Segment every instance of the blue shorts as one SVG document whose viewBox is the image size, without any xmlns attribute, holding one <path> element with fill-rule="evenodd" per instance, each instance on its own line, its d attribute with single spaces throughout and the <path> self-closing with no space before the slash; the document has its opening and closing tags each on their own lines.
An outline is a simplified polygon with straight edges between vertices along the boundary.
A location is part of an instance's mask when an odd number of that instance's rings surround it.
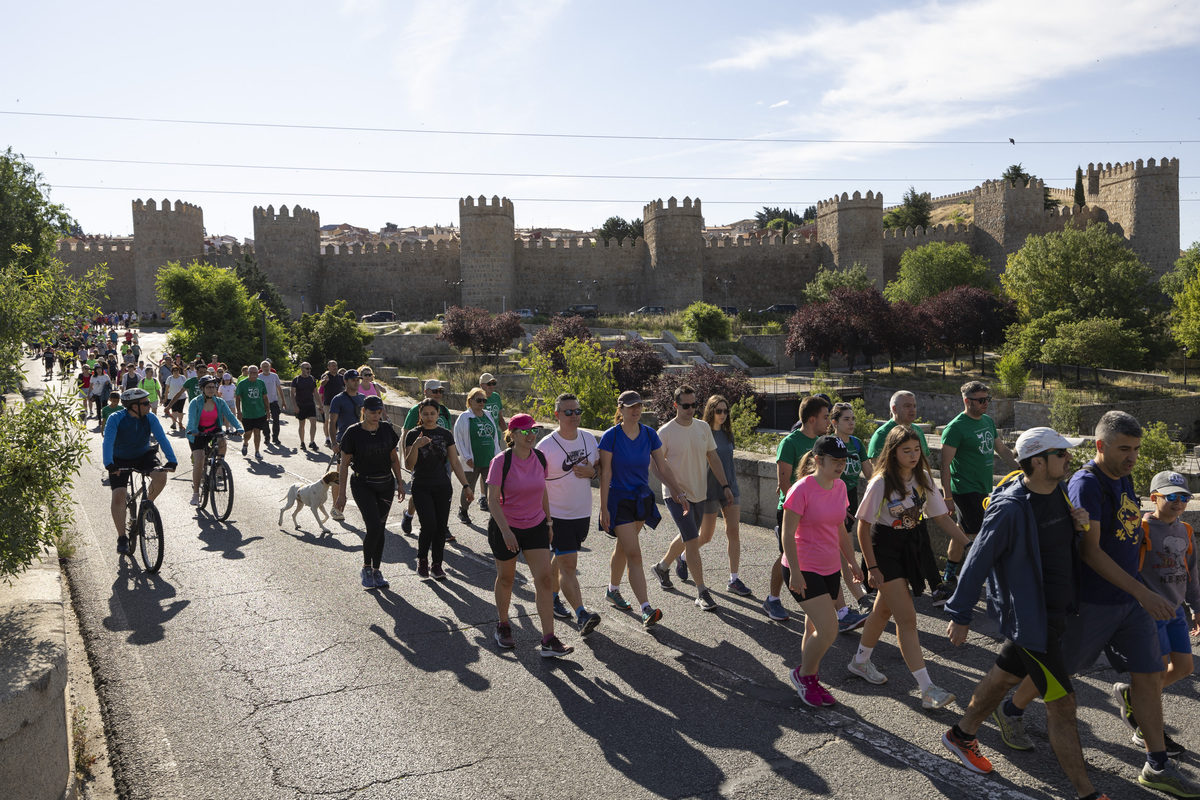
<svg viewBox="0 0 1200 800">
<path fill-rule="evenodd" d="M 1172 620 L 1166 621 L 1156 620 L 1161 656 L 1167 656 L 1173 653 L 1181 653 L 1192 654 L 1192 648 L 1189 621 L 1182 606 L 1181 606 Z"/>
<path fill-rule="evenodd" d="M 687 501 L 688 513 L 684 515 L 684 506 L 668 498 L 666 504 L 679 531 L 682 541 L 687 542 L 698 538 L 700 526 L 704 516 L 704 501 L 698 502 Z"/>
<path fill-rule="evenodd" d="M 1143 673 L 1155 673 L 1164 671 L 1158 644 L 1158 632 L 1153 618 L 1136 602 L 1112 605 L 1084 602 L 1080 602 L 1076 614 L 1068 616 L 1066 630 L 1062 639 L 1063 656 L 1069 675 L 1075 675 L 1093 666 L 1101 652 L 1105 652 L 1113 668 L 1118 672 Z"/>
</svg>

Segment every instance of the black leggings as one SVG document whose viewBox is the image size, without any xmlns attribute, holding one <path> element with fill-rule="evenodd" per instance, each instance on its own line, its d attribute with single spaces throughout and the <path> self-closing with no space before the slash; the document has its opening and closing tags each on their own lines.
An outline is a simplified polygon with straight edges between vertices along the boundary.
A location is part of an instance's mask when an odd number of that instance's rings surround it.
<svg viewBox="0 0 1200 800">
<path fill-rule="evenodd" d="M 420 525 L 420 531 L 418 539 L 419 558 L 424 559 L 428 557 L 432 547 L 432 562 L 439 565 L 442 561 L 453 491 L 448 481 L 444 484 L 426 485 L 416 484 L 411 487 L 411 494 Z"/>
<path fill-rule="evenodd" d="M 271 419 L 271 429 L 273 441 L 279 442 L 280 422 L 280 405 L 278 401 L 269 402 L 269 412 Z"/>
<path fill-rule="evenodd" d="M 367 479 L 356 474 L 350 479 L 350 490 L 354 500 L 363 518 L 366 531 L 363 542 L 364 566 L 369 565 L 375 569 L 379 569 L 385 542 L 385 524 L 396 489 L 394 477 L 389 474 Z"/>
</svg>

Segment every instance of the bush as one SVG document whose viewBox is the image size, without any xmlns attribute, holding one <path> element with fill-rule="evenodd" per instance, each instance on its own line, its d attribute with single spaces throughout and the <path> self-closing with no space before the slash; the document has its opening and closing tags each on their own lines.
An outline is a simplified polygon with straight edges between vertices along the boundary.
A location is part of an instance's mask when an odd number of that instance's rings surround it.
<svg viewBox="0 0 1200 800">
<path fill-rule="evenodd" d="M 327 305 L 320 314 L 303 314 L 301 320 L 292 325 L 292 335 L 295 341 L 295 352 L 299 362 L 309 361 L 317 373 L 323 371 L 328 360 L 333 360 L 348 367 L 366 363 L 369 353 L 366 347 L 374 338 L 369 330 L 356 321 L 353 313 L 348 310 L 345 301 L 339 301 L 333 305 Z"/>
<path fill-rule="evenodd" d="M 1049 409 L 1049 416 L 1050 426 L 1056 431 L 1065 435 L 1078 434 L 1081 426 L 1081 416 L 1077 405 L 1074 401 L 1072 393 L 1066 390 L 1061 390 L 1054 393 Z"/>
<path fill-rule="evenodd" d="M 707 342 L 721 340 L 728 340 L 731 336 L 731 323 L 729 317 L 716 306 L 702 302 L 695 302 L 686 308 L 682 315 L 685 328 L 685 335 L 689 340 Z"/>
<path fill-rule="evenodd" d="M 556 369 L 551 354 L 541 351 L 536 345 L 532 346 L 528 357 L 522 360 L 522 366 L 532 377 L 532 393 L 526 400 L 534 409 L 534 415 L 544 419 L 552 418 L 555 397 L 565 392 L 575 393 L 582 409 L 581 426 L 602 430 L 611 427 L 616 408 L 617 386 L 612 374 L 614 358 L 603 352 L 594 341 L 572 338 L 562 344 L 560 355 L 564 369 Z"/>
<path fill-rule="evenodd" d="M 702 403 L 697 412 L 702 412 L 703 405 L 711 395 L 721 394 L 734 406 L 746 397 L 752 400 L 757 414 L 762 408 L 766 398 L 756 391 L 747 374 L 741 371 L 721 372 L 710 366 L 696 366 L 684 373 L 675 372 L 661 373 L 649 388 L 654 398 L 648 402 L 647 409 L 656 412 L 660 425 L 675 417 L 673 394 L 678 386 L 686 384 L 695 389 L 697 401 Z"/>
<path fill-rule="evenodd" d="M 1030 370 L 1026 369 L 1023 361 L 1017 352 L 1008 352 L 996 364 L 996 373 L 1005 394 L 1011 397 L 1018 398 L 1022 396 L 1030 375 Z"/>
<path fill-rule="evenodd" d="M 612 372 L 619 391 L 633 390 L 641 392 L 648 387 L 655 377 L 661 373 L 665 365 L 665 361 L 646 341 L 638 339 L 623 341 L 608 352 L 615 360 Z"/>
<path fill-rule="evenodd" d="M 1149 495 L 1151 479 L 1158 472 L 1177 469 L 1176 463 L 1184 458 L 1185 446 L 1171 439 L 1165 422 L 1159 422 L 1143 425 L 1143 435 L 1137 461 L 1131 475 L 1136 493 L 1144 498 Z M 1090 442 L 1074 450 L 1071 464 L 1077 468 L 1095 457 L 1096 451 L 1094 443 Z"/>
<path fill-rule="evenodd" d="M 1049 363 L 1069 364 L 1093 368 L 1128 370 L 1138 370 L 1146 356 L 1139 333 L 1128 329 L 1121 320 L 1094 318 L 1061 325 L 1055 336 L 1046 340 L 1041 353 L 1042 360 Z"/>
<path fill-rule="evenodd" d="M 560 371 L 566 368 L 562 359 L 562 348 L 566 341 L 573 339 L 586 341 L 592 338 L 590 330 L 582 317 L 578 316 L 552 318 L 548 326 L 534 334 L 533 345 L 540 353 L 549 355 L 553 361 L 555 369 Z"/>
<path fill-rule="evenodd" d="M 854 398 L 851 403 L 855 416 L 855 427 L 853 435 L 857 437 L 865 443 L 867 443 L 878 427 L 875 423 L 873 414 L 868 411 L 865 402 L 864 398 Z"/>
<path fill-rule="evenodd" d="M 495 356 L 511 345 L 512 340 L 524 336 L 524 329 L 516 312 L 507 312 L 493 317 L 486 309 L 475 307 L 464 308 L 453 306 L 447 309 L 438 338 L 459 349 L 469 349 L 473 355 L 480 353 Z"/>
</svg>

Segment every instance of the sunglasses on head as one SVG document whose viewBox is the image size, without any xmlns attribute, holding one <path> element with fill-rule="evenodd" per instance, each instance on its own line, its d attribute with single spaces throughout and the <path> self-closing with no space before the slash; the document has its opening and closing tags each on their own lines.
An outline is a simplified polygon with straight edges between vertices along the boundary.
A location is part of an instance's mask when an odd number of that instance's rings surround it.
<svg viewBox="0 0 1200 800">
<path fill-rule="evenodd" d="M 578 416 L 583 413 L 583 409 L 562 409 L 558 412 L 565 416 Z"/>
<path fill-rule="evenodd" d="M 1163 494 L 1158 494 L 1157 496 L 1161 497 L 1168 502 L 1188 501 L 1190 499 L 1190 495 L 1186 493 L 1180 492 L 1179 493 Z"/>
</svg>

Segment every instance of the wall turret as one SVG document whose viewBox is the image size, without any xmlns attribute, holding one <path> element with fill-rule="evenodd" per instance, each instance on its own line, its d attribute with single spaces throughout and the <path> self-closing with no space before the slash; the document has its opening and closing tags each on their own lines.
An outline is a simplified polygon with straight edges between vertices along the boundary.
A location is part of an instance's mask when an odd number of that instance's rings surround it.
<svg viewBox="0 0 1200 800">
<path fill-rule="evenodd" d="M 254 254 L 261 269 L 280 292 L 289 308 L 298 316 L 302 312 L 314 312 L 319 306 L 333 302 L 338 298 L 325 297 L 320 260 L 320 218 L 317 212 L 295 205 L 291 211 L 283 204 L 277 214 L 272 206 L 253 208 Z"/>
<path fill-rule="evenodd" d="M 994 274 L 998 277 L 1005 268 L 1008 256 L 1021 248 L 1030 234 L 1040 234 L 1045 226 L 1044 185 L 1041 179 L 1031 179 L 1027 185 L 1005 181 L 988 181 L 974 190 L 974 253 L 987 259 Z"/>
<path fill-rule="evenodd" d="M 856 191 L 851 195 L 845 193 L 817 204 L 817 237 L 821 245 L 820 264 L 828 269 L 848 269 L 856 262 L 865 266 L 869 275 L 881 290 L 884 285 L 883 250 L 883 193 L 867 192 L 865 196 Z"/>
<path fill-rule="evenodd" d="M 664 203 L 661 199 L 648 203 L 643 209 L 644 237 L 648 250 L 647 279 L 643 290 L 647 293 L 640 299 L 646 303 L 661 304 L 670 310 L 681 309 L 703 298 L 703 260 L 706 244 L 702 234 L 704 224 L 700 199 L 685 197 L 681 205 L 673 196 Z"/>
<path fill-rule="evenodd" d="M 1087 165 L 1088 203 L 1104 209 L 1110 222 L 1118 226 L 1141 261 L 1160 276 L 1172 269 L 1180 248 L 1179 163 L 1177 158 L 1164 158 L 1157 163 L 1153 157 L 1145 164 L 1141 159 L 1123 164 Z"/>
<path fill-rule="evenodd" d="M 460 301 L 463 306 L 485 308 L 495 313 L 518 306 L 514 259 L 515 239 L 514 208 L 510 199 L 493 196 L 490 205 L 483 195 L 477 198 L 469 197 L 460 199 Z"/>
<path fill-rule="evenodd" d="M 176 261 L 183 264 L 204 258 L 204 234 L 203 213 L 200 207 L 176 200 L 173 208 L 168 200 L 163 200 L 160 208 L 152 198 L 143 203 L 139 198 L 131 203 L 134 233 L 133 261 L 134 297 L 137 311 L 162 311 L 156 293 L 156 282 L 158 271 L 169 262 Z"/>
</svg>

